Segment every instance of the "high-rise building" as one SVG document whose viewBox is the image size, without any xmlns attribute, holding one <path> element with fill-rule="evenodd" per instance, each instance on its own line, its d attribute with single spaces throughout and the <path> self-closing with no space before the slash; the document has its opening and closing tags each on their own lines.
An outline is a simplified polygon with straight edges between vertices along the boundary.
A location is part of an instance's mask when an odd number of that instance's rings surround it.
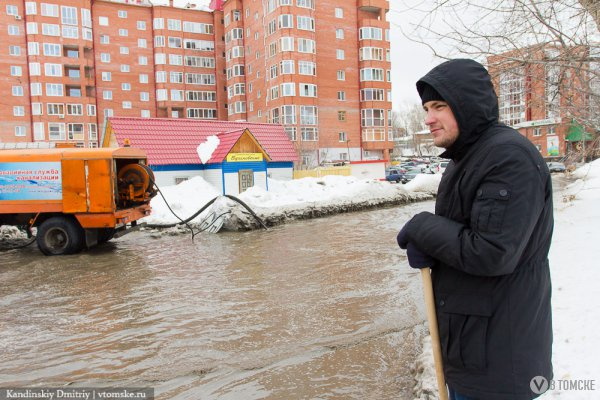
<svg viewBox="0 0 600 400">
<path fill-rule="evenodd" d="M 75 142 L 77 146 L 95 147 L 102 134 L 107 116 L 194 118 L 276 123 L 282 124 L 295 144 L 304 165 L 312 166 L 326 161 L 388 159 L 393 146 L 391 123 L 391 82 L 389 25 L 385 17 L 389 7 L 388 0 L 361 0 L 350 2 L 326 0 L 223 0 L 212 2 L 215 11 L 200 9 L 189 3 L 184 9 L 169 5 L 153 5 L 145 0 L 110 1 L 106 0 L 7 0 L 0 10 L 0 29 L 7 40 L 0 47 L 0 94 L 4 107 L 0 107 L 0 142 Z"/>
</svg>

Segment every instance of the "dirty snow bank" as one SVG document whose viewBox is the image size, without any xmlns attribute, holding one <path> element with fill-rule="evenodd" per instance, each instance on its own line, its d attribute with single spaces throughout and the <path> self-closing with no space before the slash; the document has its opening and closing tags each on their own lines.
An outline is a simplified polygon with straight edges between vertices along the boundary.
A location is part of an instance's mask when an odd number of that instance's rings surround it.
<svg viewBox="0 0 600 400">
<path fill-rule="evenodd" d="M 322 178 L 306 178 L 287 181 L 268 179 L 268 191 L 257 187 L 252 187 L 237 197 L 245 203 L 268 225 L 275 225 L 289 220 L 316 217 L 336 213 L 358 210 L 388 204 L 400 204 L 428 199 L 436 193 L 441 175 L 418 175 L 415 180 L 405 185 L 373 180 L 360 180 L 354 177 L 336 176 L 326 176 Z M 215 188 L 200 177 L 195 177 L 178 185 L 160 188 L 171 209 L 183 220 L 191 216 L 210 200 L 220 195 Z M 190 222 L 191 226 L 222 215 L 225 228 L 231 230 L 239 230 L 256 228 L 260 225 L 246 209 L 234 201 L 225 197 L 220 197 L 214 204 Z M 142 221 L 151 224 L 167 224 L 180 222 L 171 212 L 159 194 L 150 202 L 154 212 Z"/>
<path fill-rule="evenodd" d="M 553 284 L 552 300 L 554 341 L 553 350 L 554 380 L 595 380 L 594 387 L 599 390 L 600 365 L 597 361 L 595 349 L 600 341 L 600 311 L 597 298 L 597 284 L 600 280 L 600 269 L 597 264 L 600 257 L 600 230 L 600 158 L 576 170 L 573 175 L 578 180 L 566 187 L 563 191 L 564 202 L 554 204 L 555 228 L 549 257 Z M 418 358 L 414 373 L 418 383 L 414 387 L 415 398 L 426 400 L 437 398 L 437 393 L 430 337 L 426 336 L 424 343 L 423 354 Z M 596 394 L 589 391 L 576 391 L 557 388 L 548 392 L 544 398 L 590 399 Z"/>
</svg>

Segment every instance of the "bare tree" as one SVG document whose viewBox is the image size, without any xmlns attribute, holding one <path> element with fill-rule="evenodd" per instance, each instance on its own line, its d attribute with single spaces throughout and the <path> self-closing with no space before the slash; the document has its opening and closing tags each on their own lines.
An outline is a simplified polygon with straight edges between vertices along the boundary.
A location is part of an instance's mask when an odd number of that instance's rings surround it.
<svg viewBox="0 0 600 400">
<path fill-rule="evenodd" d="M 549 114 L 559 112 L 564 121 L 574 119 L 593 132 L 600 131 L 600 2 L 596 0 L 503 0 L 496 1 L 478 0 L 399 0 L 392 3 L 392 11 L 411 16 L 411 22 L 399 27 L 405 36 L 430 48 L 434 55 L 443 59 L 462 57 L 474 58 L 487 65 L 496 83 L 500 81 L 500 74 L 524 74 L 522 82 L 529 82 L 533 79 L 543 80 L 544 91 L 527 91 L 526 96 L 545 105 Z M 534 86 L 526 84 L 525 91 Z"/>
<path fill-rule="evenodd" d="M 421 105 L 416 103 L 404 103 L 399 111 L 394 111 L 392 119 L 392 126 L 399 131 L 404 133 L 404 136 L 412 137 L 410 143 L 415 154 L 420 154 L 420 149 L 419 144 L 415 139 L 415 133 L 426 129 L 424 122 L 425 116 Z"/>
</svg>

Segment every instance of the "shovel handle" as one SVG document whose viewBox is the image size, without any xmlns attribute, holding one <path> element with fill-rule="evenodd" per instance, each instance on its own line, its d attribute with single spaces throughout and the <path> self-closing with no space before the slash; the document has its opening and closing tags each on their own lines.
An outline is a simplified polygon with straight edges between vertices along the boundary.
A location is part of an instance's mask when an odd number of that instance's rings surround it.
<svg viewBox="0 0 600 400">
<path fill-rule="evenodd" d="M 426 304 L 427 316 L 432 343 L 432 347 L 439 394 L 439 400 L 448 400 L 448 394 L 445 382 L 443 369 L 441 348 L 437 321 L 431 274 L 430 268 L 421 268 L 421 274 L 422 278 L 424 295 Z"/>
</svg>

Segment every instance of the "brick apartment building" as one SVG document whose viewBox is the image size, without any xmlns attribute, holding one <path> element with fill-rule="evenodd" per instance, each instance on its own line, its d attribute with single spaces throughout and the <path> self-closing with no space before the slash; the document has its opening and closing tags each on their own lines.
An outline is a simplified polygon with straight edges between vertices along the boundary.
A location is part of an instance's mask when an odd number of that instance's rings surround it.
<svg viewBox="0 0 600 400">
<path fill-rule="evenodd" d="M 566 56 L 557 48 L 547 45 L 540 45 L 488 57 L 488 67 L 494 83 L 499 100 L 500 120 L 508 125 L 517 129 L 534 144 L 545 158 L 565 158 L 570 151 L 582 145 L 573 141 L 580 141 L 582 135 L 570 134 L 582 129 L 577 120 L 586 118 L 581 114 L 589 111 L 590 77 L 586 75 L 586 68 L 575 69 L 565 62 Z M 574 59 L 588 50 L 583 49 L 568 49 L 569 57 Z M 588 133 L 585 137 L 591 140 L 592 136 Z"/>
<path fill-rule="evenodd" d="M 0 45 L 0 99 L 0 142 L 73 142 L 82 147 L 96 147 L 103 132 L 106 117 L 117 116 L 191 118 L 278 123 L 283 124 L 305 165 L 315 165 L 324 161 L 372 159 L 388 159 L 393 145 L 391 134 L 391 87 L 389 23 L 384 20 L 389 7 L 388 0 L 361 0 L 350 2 L 327 0 L 216 0 L 211 3 L 215 12 L 198 9 L 191 5 L 181 8 L 171 5 L 152 5 L 146 0 L 109 1 L 105 0 L 6 0 L 0 10 L 0 29 L 6 42 Z"/>
</svg>

